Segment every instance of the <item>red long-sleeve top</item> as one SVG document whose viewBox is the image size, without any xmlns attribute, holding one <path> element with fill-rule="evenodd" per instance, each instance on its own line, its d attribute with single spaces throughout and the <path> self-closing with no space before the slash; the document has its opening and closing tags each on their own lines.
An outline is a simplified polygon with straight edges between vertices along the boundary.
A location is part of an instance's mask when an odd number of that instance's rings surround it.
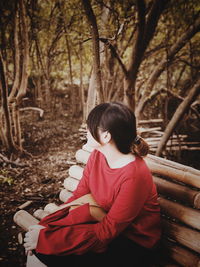
<svg viewBox="0 0 200 267">
<path fill-rule="evenodd" d="M 89 251 L 100 252 L 106 249 L 106 245 L 118 235 L 123 232 L 128 238 L 141 245 L 148 248 L 154 247 L 160 238 L 161 229 L 160 226 L 160 210 L 158 205 L 156 188 L 153 182 L 151 174 L 143 159 L 136 157 L 135 161 L 131 162 L 123 167 L 114 169 L 110 168 L 104 155 L 96 149 L 91 155 L 84 170 L 82 178 L 77 188 L 73 193 L 73 196 L 66 202 L 70 202 L 90 192 L 96 201 L 107 213 L 101 222 L 98 222 L 90 215 L 89 204 L 85 204 L 69 212 L 69 208 L 65 208 L 50 215 L 41 220 L 40 224 L 47 227 L 41 230 L 38 241 L 36 251 L 40 253 L 57 255 L 82 254 Z"/>
</svg>

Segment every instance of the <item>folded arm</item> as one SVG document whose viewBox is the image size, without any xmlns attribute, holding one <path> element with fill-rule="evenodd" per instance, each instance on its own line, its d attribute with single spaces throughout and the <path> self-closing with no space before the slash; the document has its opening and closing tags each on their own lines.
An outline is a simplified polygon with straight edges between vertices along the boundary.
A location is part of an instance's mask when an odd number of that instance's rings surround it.
<svg viewBox="0 0 200 267">
<path fill-rule="evenodd" d="M 106 213 L 98 204 L 93 197 L 92 194 L 87 194 L 83 196 L 71 202 L 72 203 L 65 204 L 62 206 L 66 205 L 70 205 L 70 211 L 84 204 L 89 203 L 90 207 L 89 209 L 90 211 L 91 216 L 95 218 L 98 221 L 102 221 L 102 220 L 106 214 Z"/>
</svg>

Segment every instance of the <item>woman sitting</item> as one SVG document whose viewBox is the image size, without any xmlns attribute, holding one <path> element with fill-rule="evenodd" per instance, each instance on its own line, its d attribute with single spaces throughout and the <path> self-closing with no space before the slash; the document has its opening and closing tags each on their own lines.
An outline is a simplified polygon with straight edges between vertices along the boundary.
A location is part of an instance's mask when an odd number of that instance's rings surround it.
<svg viewBox="0 0 200 267">
<path fill-rule="evenodd" d="M 95 107 L 90 113 L 87 120 L 87 133 L 88 145 L 94 149 L 83 172 L 83 177 L 73 195 L 66 203 L 72 207 L 61 206 L 60 210 L 44 218 L 39 225 L 31 227 L 25 238 L 25 248 L 28 254 L 27 267 L 38 266 L 88 266 L 128 266 L 147 267 L 151 265 L 151 260 L 159 241 L 161 232 L 160 223 L 160 211 L 157 199 L 157 192 L 151 174 L 142 157 L 148 154 L 148 144 L 137 135 L 135 114 L 123 104 L 114 102 L 101 104 Z M 35 254 L 30 256 L 30 250 Z"/>
</svg>

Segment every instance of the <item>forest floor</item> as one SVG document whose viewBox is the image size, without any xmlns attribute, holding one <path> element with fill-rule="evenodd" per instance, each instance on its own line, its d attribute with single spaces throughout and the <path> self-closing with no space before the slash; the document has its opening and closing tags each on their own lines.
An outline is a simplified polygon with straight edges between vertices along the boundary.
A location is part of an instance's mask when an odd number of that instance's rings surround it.
<svg viewBox="0 0 200 267">
<path fill-rule="evenodd" d="M 63 187 L 63 182 L 68 174 L 68 169 L 75 160 L 74 156 L 76 151 L 83 145 L 80 139 L 78 130 L 81 124 L 80 118 L 72 119 L 71 115 L 54 118 L 48 114 L 45 114 L 43 119 L 39 119 L 35 116 L 27 112 L 26 117 L 24 117 L 22 127 L 24 135 L 24 148 L 34 156 L 30 158 L 21 159 L 19 163 L 25 163 L 26 167 L 15 167 L 5 164 L 0 166 L 0 255 L 0 267 L 24 267 L 26 259 L 23 246 L 18 243 L 18 234 L 20 230 L 13 221 L 13 216 L 19 206 L 29 200 L 33 201 L 31 205 L 26 210 L 31 213 L 38 208 L 43 207 L 50 202 L 58 202 L 59 198 L 59 193 Z"/>
</svg>

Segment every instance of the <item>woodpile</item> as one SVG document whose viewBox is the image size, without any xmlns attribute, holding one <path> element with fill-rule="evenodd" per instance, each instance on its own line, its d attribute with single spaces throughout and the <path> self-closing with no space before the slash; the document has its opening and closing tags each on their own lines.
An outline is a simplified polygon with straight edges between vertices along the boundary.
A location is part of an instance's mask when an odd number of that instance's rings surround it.
<svg viewBox="0 0 200 267">
<path fill-rule="evenodd" d="M 155 119 L 151 120 L 142 120 L 138 122 L 138 131 L 142 137 L 144 137 L 150 147 L 150 152 L 155 153 L 157 149 L 159 143 L 164 133 L 162 129 L 163 120 L 161 119 Z M 194 151 L 199 151 L 200 149 L 200 142 L 194 141 L 188 141 L 188 135 L 184 134 L 173 134 L 170 138 L 166 145 L 165 150 L 168 151 L 181 151 L 185 150 Z"/>
</svg>

